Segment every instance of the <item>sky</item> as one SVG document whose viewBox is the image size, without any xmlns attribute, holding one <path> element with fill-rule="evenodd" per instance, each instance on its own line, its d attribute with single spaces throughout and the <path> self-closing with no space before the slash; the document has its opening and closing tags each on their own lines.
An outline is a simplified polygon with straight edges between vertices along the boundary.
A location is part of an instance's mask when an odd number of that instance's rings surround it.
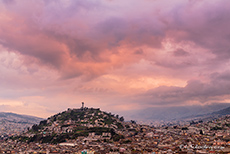
<svg viewBox="0 0 230 154">
<path fill-rule="evenodd" d="M 98 107 L 103 110 L 115 113 L 122 112 L 130 112 L 152 107 L 204 105 L 215 103 L 230 103 L 230 0 L 224 0 L 111 0 L 1 0 L 0 6 L 0 111 L 17 113 L 37 116 L 45 118 L 68 108 L 80 108 L 83 101 L 87 107 Z"/>
</svg>

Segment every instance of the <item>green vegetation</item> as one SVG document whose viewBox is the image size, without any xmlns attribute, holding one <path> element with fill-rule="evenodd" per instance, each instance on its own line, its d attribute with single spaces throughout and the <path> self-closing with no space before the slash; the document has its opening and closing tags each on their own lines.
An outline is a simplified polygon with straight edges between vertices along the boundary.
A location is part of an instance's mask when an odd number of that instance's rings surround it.
<svg viewBox="0 0 230 154">
<path fill-rule="evenodd" d="M 188 130 L 188 128 L 187 127 L 183 127 L 180 129 L 184 130 Z"/>
<path fill-rule="evenodd" d="M 224 128 L 216 126 L 214 127 L 212 127 L 211 130 L 222 130 Z"/>
<path fill-rule="evenodd" d="M 125 144 L 127 144 L 133 142 L 130 140 L 126 140 L 122 142 Z"/>
<path fill-rule="evenodd" d="M 112 136 L 112 139 L 115 141 L 120 141 L 120 139 L 124 139 L 124 136 L 122 135 L 116 134 Z"/>
<path fill-rule="evenodd" d="M 123 139 L 125 138 L 121 135 L 116 134 L 114 130 L 110 128 L 100 127 L 94 127 L 90 128 L 84 127 L 80 126 L 82 127 L 78 127 L 73 131 L 69 133 L 64 133 L 60 134 L 54 133 L 46 135 L 45 135 L 42 133 L 38 134 L 38 133 L 33 136 L 34 137 L 18 136 L 12 137 L 11 139 L 29 143 L 32 142 L 52 143 L 56 144 L 57 143 L 65 142 L 66 139 L 75 139 L 80 136 L 85 136 L 86 138 L 89 134 L 90 133 L 95 132 L 96 135 L 102 135 L 103 132 L 110 133 L 112 134 L 111 140 L 112 139 L 115 141 L 120 141 L 118 140 Z"/>
<path fill-rule="evenodd" d="M 225 126 L 230 127 L 230 124 L 226 123 L 225 122 Z"/>
<path fill-rule="evenodd" d="M 32 142 L 53 143 L 57 143 L 64 142 L 68 139 L 75 139 L 80 136 L 84 136 L 86 137 L 91 133 L 95 132 L 95 135 L 101 135 L 104 133 L 111 133 L 111 140 L 118 141 L 125 138 L 123 137 L 125 136 L 117 134 L 113 128 L 108 128 L 111 124 L 115 125 L 119 129 L 125 128 L 121 122 L 124 121 L 124 118 L 117 115 L 116 116 L 110 113 L 103 112 L 99 109 L 89 108 L 85 108 L 83 109 L 68 109 L 68 110 L 50 117 L 46 120 L 41 121 L 38 126 L 37 124 L 33 125 L 31 129 L 28 129 L 28 133 L 33 135 L 32 137 L 20 136 L 13 137 L 12 139 L 17 140 L 24 142 Z M 95 124 L 100 125 L 97 127 L 88 127 L 87 124 Z M 129 128 L 129 125 L 126 125 L 126 128 Z"/>
<path fill-rule="evenodd" d="M 123 129 L 124 128 L 122 124 L 119 122 L 117 123 L 118 129 Z"/>
</svg>

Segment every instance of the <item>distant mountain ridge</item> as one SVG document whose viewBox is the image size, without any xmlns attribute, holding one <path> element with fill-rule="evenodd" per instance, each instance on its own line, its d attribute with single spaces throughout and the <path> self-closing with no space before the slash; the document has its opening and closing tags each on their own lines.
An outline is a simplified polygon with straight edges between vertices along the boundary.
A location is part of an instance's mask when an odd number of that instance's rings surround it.
<svg viewBox="0 0 230 154">
<path fill-rule="evenodd" d="M 135 112 L 135 114 L 131 114 L 131 116 L 129 116 L 138 121 L 147 121 L 148 123 L 152 121 L 153 123 L 156 122 L 165 122 L 178 121 L 182 121 L 188 119 L 199 118 L 217 115 L 225 115 L 230 114 L 230 104 L 226 103 L 224 104 L 215 104 L 200 106 L 184 106 L 164 107 L 154 107 L 145 109 Z"/>
<path fill-rule="evenodd" d="M 223 109 L 216 112 L 211 113 L 213 114 L 226 115 L 230 115 L 230 107 Z"/>
<path fill-rule="evenodd" d="M 222 116 L 230 115 L 230 107 L 228 107 L 217 111 L 205 114 L 201 114 L 194 116 L 186 117 L 183 119 L 190 118 L 190 119 L 193 118 L 208 119 L 213 119 L 218 118 Z"/>
<path fill-rule="evenodd" d="M 26 115 L 23 115 L 10 112 L 0 112 L 0 137 L 2 138 L 10 136 L 15 134 L 19 134 L 24 131 L 29 127 L 30 127 L 35 124 L 37 124 L 43 119 L 38 117 Z"/>
<path fill-rule="evenodd" d="M 43 118 L 35 117 L 36 116 L 24 115 L 18 114 L 10 112 L 0 112 L 0 119 L 9 118 L 11 118 L 17 122 L 20 120 L 24 121 L 25 122 L 33 124 L 38 123 L 42 120 L 43 120 Z M 17 120 L 15 119 L 16 117 L 17 119 Z"/>
</svg>

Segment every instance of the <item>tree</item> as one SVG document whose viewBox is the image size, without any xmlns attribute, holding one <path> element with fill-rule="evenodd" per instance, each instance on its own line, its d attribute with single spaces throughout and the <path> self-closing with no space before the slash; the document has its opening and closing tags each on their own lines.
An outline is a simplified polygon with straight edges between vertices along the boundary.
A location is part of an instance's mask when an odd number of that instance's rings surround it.
<svg viewBox="0 0 230 154">
<path fill-rule="evenodd" d="M 44 121 L 41 121 L 39 125 L 46 125 L 47 124 L 47 120 L 42 120 Z"/>
<path fill-rule="evenodd" d="M 122 121 L 124 121 L 124 117 L 122 117 L 124 116 L 120 117 L 120 121 L 124 122 Z"/>
<path fill-rule="evenodd" d="M 38 131 L 39 127 L 37 124 L 34 124 L 32 127 L 33 132 L 34 131 Z"/>
<path fill-rule="evenodd" d="M 200 130 L 200 134 L 203 135 L 204 135 L 202 130 Z"/>
<path fill-rule="evenodd" d="M 116 136 L 116 133 L 114 129 L 112 128 L 110 131 L 112 138 L 115 134 Z"/>
<path fill-rule="evenodd" d="M 188 128 L 187 127 L 183 127 L 182 130 L 188 130 Z"/>
<path fill-rule="evenodd" d="M 136 124 L 136 121 L 132 120 L 131 121 L 132 124 Z"/>
</svg>

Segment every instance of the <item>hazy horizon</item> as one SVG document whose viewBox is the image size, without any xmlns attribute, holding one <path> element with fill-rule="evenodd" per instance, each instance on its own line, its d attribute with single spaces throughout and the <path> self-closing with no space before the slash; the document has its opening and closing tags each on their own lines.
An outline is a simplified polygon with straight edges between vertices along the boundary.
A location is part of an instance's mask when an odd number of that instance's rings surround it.
<svg viewBox="0 0 230 154">
<path fill-rule="evenodd" d="M 11 112 L 36 116 L 45 118 L 68 108 L 79 108 L 84 101 L 87 107 L 101 108 L 103 110 L 115 113 L 133 113 L 155 107 L 184 106 L 202 106 L 217 103 L 230 103 L 230 28 L 230 1 L 222 0 L 177 0 L 173 1 L 161 0 L 128 0 L 124 1 L 120 0 L 49 0 L 1 0 L 0 5 L 0 98 L 0 112 Z"/>
</svg>

